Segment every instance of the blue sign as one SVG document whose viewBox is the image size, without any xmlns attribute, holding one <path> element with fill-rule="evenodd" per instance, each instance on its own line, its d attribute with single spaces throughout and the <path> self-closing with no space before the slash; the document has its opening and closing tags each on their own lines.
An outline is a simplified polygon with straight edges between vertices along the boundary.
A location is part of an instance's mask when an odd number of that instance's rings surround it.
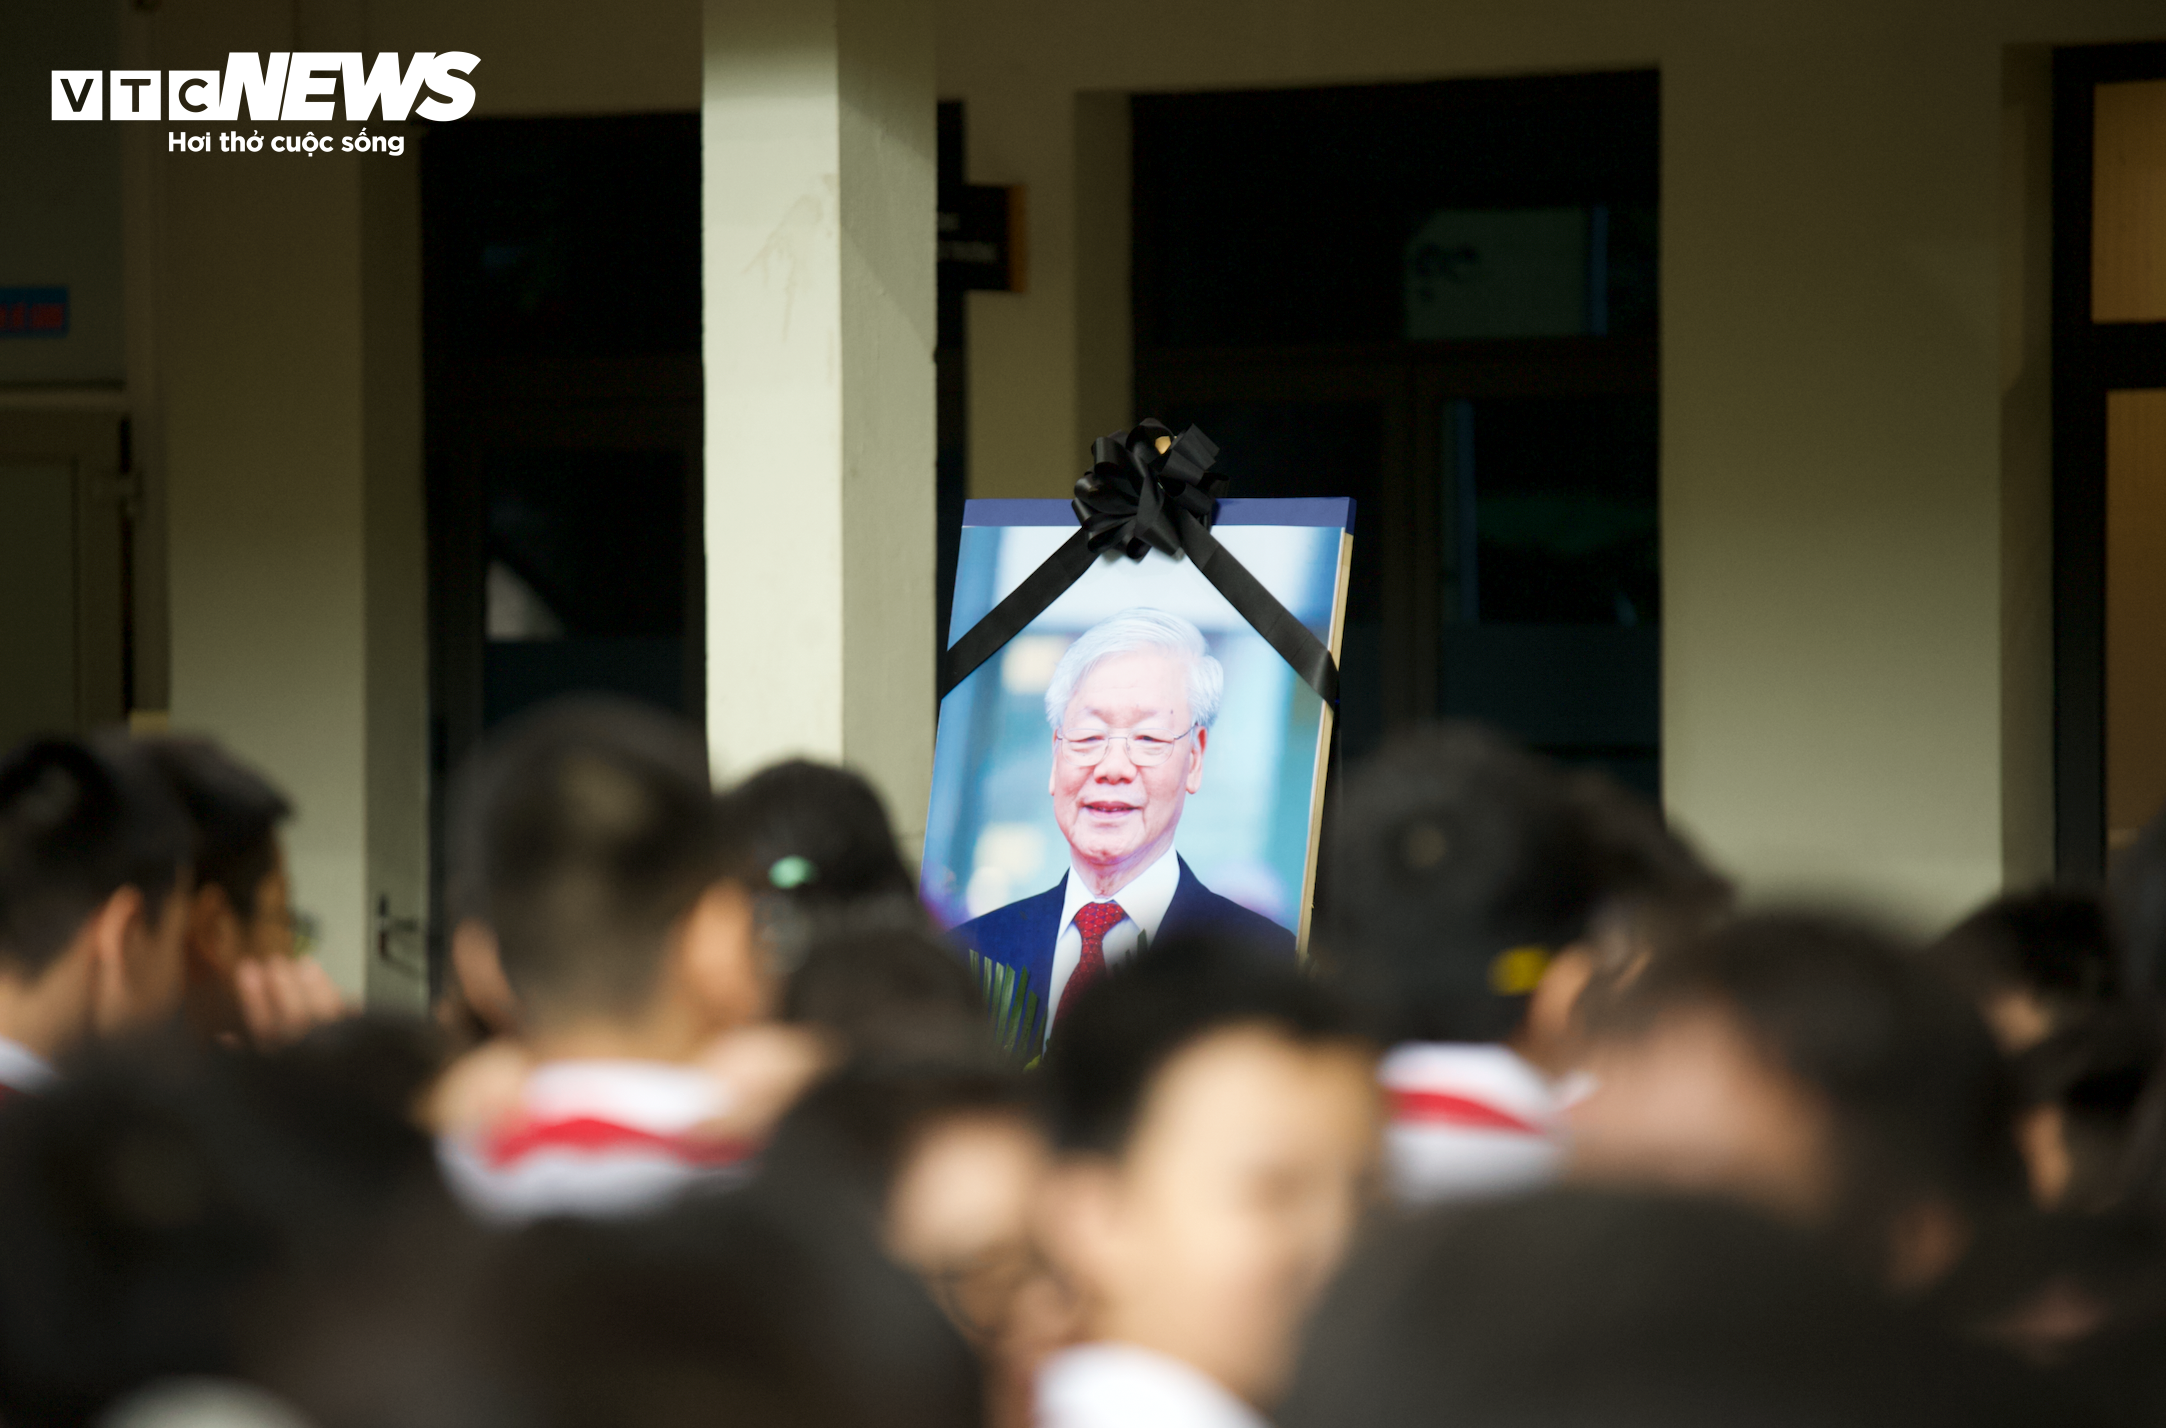
<svg viewBox="0 0 2166 1428">
<path fill-rule="evenodd" d="M 61 338 L 67 336 L 69 325 L 69 301 L 67 287 L 0 287 L 0 338 Z"/>
</svg>

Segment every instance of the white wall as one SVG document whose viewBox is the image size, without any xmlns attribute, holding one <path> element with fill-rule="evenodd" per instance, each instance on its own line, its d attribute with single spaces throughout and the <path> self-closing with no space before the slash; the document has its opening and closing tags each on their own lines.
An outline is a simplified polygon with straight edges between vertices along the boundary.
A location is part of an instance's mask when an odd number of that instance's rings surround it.
<svg viewBox="0 0 2166 1428">
<path fill-rule="evenodd" d="M 50 70 L 57 68 L 107 70 L 121 66 L 118 7 L 77 0 L 10 0 L 0 13 L 0 204 L 0 287 L 63 286 L 70 292 L 70 330 L 64 339 L 0 338 L 0 388 L 22 384 L 119 385 L 124 378 L 121 147 L 123 124 L 55 122 L 50 119 Z"/>
</svg>

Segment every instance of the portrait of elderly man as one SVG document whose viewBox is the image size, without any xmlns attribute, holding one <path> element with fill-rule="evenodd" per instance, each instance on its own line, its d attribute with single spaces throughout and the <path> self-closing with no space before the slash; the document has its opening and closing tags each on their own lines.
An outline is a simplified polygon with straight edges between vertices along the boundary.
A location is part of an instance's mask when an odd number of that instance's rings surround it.
<svg viewBox="0 0 2166 1428">
<path fill-rule="evenodd" d="M 953 934 L 983 958 L 1014 969 L 1019 989 L 1038 998 L 1041 1043 L 1083 987 L 1171 932 L 1204 930 L 1245 940 L 1262 950 L 1292 958 L 1296 944 L 1287 928 L 1205 888 L 1175 849 L 1185 801 L 1202 789 L 1211 729 L 1224 697 L 1224 672 L 1195 625 L 1172 613 L 1141 607 L 1123 611 L 1088 630 L 1065 651 L 1048 682 L 1044 706 L 1052 733 L 1049 790 L 1056 822 L 1068 844 L 1070 868 L 1053 887 L 962 924 Z"/>
</svg>

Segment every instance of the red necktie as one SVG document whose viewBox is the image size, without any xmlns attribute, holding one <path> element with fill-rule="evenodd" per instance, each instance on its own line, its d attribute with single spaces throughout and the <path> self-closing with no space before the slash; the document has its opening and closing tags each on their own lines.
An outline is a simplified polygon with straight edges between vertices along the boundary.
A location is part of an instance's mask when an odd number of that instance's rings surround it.
<svg viewBox="0 0 2166 1428">
<path fill-rule="evenodd" d="M 1074 922 L 1081 936 L 1081 956 L 1062 992 L 1056 1013 L 1056 1023 L 1065 1016 L 1081 990 L 1102 975 L 1106 969 L 1103 943 L 1105 934 L 1128 916 L 1117 901 L 1087 903 L 1075 913 Z"/>
</svg>

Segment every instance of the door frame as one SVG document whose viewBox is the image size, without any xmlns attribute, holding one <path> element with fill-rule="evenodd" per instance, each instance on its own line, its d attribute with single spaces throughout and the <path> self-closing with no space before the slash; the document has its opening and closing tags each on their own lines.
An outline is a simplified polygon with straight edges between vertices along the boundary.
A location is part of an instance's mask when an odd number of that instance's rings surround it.
<svg viewBox="0 0 2166 1428">
<path fill-rule="evenodd" d="M 74 733 L 125 719 L 135 702 L 136 629 L 134 615 L 134 548 L 141 519 L 141 486 L 131 467 L 128 418 L 120 408 L 81 409 L 0 406 L 0 461 L 65 463 L 71 470 L 74 490 L 75 585 L 73 608 L 75 650 Z"/>
<path fill-rule="evenodd" d="M 2057 878 L 2065 882 L 2096 884 L 2107 867 L 2105 732 L 2106 626 L 2106 393 L 2118 389 L 2166 387 L 2166 323 L 2096 323 L 2091 320 L 2094 90 L 2101 83 L 2166 78 L 2166 43 L 2060 48 L 2053 56 L 2051 371 L 2052 447 L 2054 847 Z"/>
</svg>

